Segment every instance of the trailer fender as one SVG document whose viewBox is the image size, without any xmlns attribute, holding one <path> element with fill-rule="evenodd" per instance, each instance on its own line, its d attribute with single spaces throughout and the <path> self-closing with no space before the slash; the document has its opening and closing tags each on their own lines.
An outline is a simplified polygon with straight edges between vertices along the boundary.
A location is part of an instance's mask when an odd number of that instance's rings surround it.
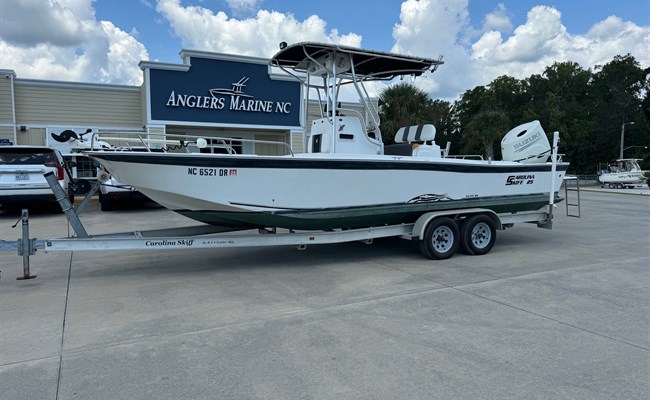
<svg viewBox="0 0 650 400">
<path fill-rule="evenodd" d="M 414 239 L 423 240 L 424 238 L 425 231 L 429 223 L 436 218 L 444 216 L 457 220 L 463 219 L 470 215 L 480 214 L 484 214 L 491 218 L 494 222 L 496 229 L 499 230 L 503 229 L 500 218 L 498 216 L 494 211 L 488 209 L 474 208 L 469 209 L 452 210 L 429 212 L 421 215 L 416 221 L 411 234 L 411 238 Z"/>
</svg>

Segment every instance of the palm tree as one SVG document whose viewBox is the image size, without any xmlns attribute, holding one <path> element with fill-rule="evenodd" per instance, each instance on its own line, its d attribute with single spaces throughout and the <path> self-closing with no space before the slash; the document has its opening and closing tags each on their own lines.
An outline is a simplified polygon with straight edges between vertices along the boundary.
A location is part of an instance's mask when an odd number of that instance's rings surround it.
<svg viewBox="0 0 650 400">
<path fill-rule="evenodd" d="M 471 120 L 462 134 L 465 145 L 465 149 L 470 152 L 482 150 L 487 158 L 494 159 L 494 143 L 499 141 L 503 134 L 507 132 L 511 124 L 510 119 L 505 112 L 497 111 L 483 111 L 475 115 Z"/>
<path fill-rule="evenodd" d="M 382 139 L 385 144 L 393 143 L 395 133 L 401 127 L 426 123 L 429 116 L 432 105 L 432 101 L 424 91 L 409 83 L 399 83 L 389 87 L 382 92 L 379 99 L 380 108 L 379 113 L 381 122 L 380 129 L 382 133 Z"/>
</svg>

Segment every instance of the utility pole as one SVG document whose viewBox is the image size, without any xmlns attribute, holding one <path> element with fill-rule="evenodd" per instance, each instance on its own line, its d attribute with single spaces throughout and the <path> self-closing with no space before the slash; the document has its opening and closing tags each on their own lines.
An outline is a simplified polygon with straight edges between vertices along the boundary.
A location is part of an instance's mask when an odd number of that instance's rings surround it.
<svg viewBox="0 0 650 400">
<path fill-rule="evenodd" d="M 624 157 L 624 139 L 625 125 L 632 125 L 636 123 L 634 121 L 630 121 L 632 122 L 623 123 L 621 127 L 621 131 L 620 148 L 620 152 L 619 159 L 623 159 Z"/>
</svg>

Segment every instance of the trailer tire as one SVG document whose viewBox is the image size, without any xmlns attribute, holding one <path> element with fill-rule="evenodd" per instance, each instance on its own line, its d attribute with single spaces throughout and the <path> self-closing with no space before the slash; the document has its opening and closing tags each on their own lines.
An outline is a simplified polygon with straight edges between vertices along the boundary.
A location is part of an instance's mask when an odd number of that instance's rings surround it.
<svg viewBox="0 0 650 400">
<path fill-rule="evenodd" d="M 458 225 L 452 219 L 445 217 L 440 217 L 431 221 L 427 226 L 424 233 L 424 239 L 420 241 L 420 249 L 423 255 L 431 259 L 438 259 L 438 260 L 450 258 L 458 250 L 460 237 Z"/>
<path fill-rule="evenodd" d="M 101 211 L 113 211 L 115 208 L 113 203 L 107 195 L 102 195 L 104 194 L 100 193 L 99 196 L 100 207 Z"/>
<path fill-rule="evenodd" d="M 460 231 L 460 247 L 463 252 L 470 255 L 484 255 L 491 251 L 496 240 L 496 227 L 494 221 L 488 216 L 483 214 L 479 214 L 467 217 L 461 226 Z"/>
</svg>

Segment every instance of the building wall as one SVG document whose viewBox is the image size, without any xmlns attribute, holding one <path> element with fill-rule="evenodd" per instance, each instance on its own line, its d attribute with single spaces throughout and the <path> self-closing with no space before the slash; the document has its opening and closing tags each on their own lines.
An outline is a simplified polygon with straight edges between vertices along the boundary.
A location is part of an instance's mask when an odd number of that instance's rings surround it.
<svg viewBox="0 0 650 400">
<path fill-rule="evenodd" d="M 0 70 L 0 139 L 5 139 L 14 142 L 14 132 L 13 109 L 11 94 L 12 77 L 15 76 L 13 71 L 9 70 Z"/>
<path fill-rule="evenodd" d="M 16 145 L 33 145 L 42 146 L 46 145 L 45 140 L 46 128 L 26 128 L 25 131 L 18 130 L 16 136 L 17 141 Z"/>
<path fill-rule="evenodd" d="M 297 132 L 293 131 L 290 133 L 291 141 L 291 148 L 294 154 L 299 153 L 303 153 L 305 152 L 304 148 L 304 144 L 306 143 L 303 136 L 304 136 L 302 132 Z"/>
<path fill-rule="evenodd" d="M 219 134 L 215 130 L 224 130 L 217 127 L 202 127 L 196 123 L 191 126 L 173 128 L 164 124 L 147 124 L 147 105 L 146 88 L 144 84 L 139 87 L 22 79 L 16 79 L 13 70 L 0 70 L 6 74 L 0 75 L 0 139 L 7 139 L 14 144 L 47 144 L 46 135 L 70 128 L 81 134 L 89 127 L 94 131 L 127 130 L 142 130 L 154 133 L 162 133 L 181 130 L 189 133 L 195 130 L 207 130 L 215 136 Z M 313 98 L 307 107 L 308 111 L 304 121 L 305 133 L 299 128 L 290 130 L 276 129 L 263 130 L 231 127 L 225 129 L 230 136 L 253 139 L 289 142 L 293 153 L 301 153 L 305 151 L 309 131 L 313 120 L 321 117 L 320 106 Z M 286 150 L 278 146 L 263 144 L 258 145 L 253 148 L 245 144 L 249 151 L 259 154 L 285 154 Z M 344 103 L 342 108 L 362 110 L 360 103 Z M 15 125 L 12 105 L 12 76 L 15 102 Z"/>
<path fill-rule="evenodd" d="M 13 138 L 14 136 L 12 127 L 4 126 L 0 126 L 0 139 L 2 139 L 10 141 L 10 142 L 15 144 Z"/>
<path fill-rule="evenodd" d="M 133 87 L 106 85 L 95 85 L 72 83 L 55 83 L 39 81 L 15 80 L 15 88 L 16 120 L 17 125 L 58 125 L 122 127 L 142 127 L 143 121 L 141 110 L 141 92 L 139 87 Z"/>
<path fill-rule="evenodd" d="M 259 155 L 284 155 L 288 154 L 288 149 L 284 146 L 272 144 L 260 143 L 255 144 L 255 153 Z M 287 135 L 283 134 L 256 134 L 254 139 L 262 141 L 281 142 L 287 143 Z"/>
<path fill-rule="evenodd" d="M 147 95 L 145 83 L 143 83 L 140 88 L 140 111 L 141 125 L 144 127 L 147 123 Z"/>
</svg>

